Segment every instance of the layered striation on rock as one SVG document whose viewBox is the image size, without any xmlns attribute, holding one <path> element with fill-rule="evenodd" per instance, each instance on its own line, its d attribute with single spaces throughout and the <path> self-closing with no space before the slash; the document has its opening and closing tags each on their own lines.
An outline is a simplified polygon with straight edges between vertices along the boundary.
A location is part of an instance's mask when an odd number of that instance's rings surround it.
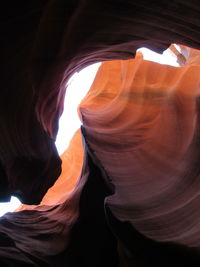
<svg viewBox="0 0 200 267">
<path fill-rule="evenodd" d="M 133 60 L 113 61 L 103 63 L 88 94 L 80 105 L 80 110 L 86 135 L 87 142 L 107 172 L 110 182 L 115 186 L 115 193 L 111 196 L 106 198 L 106 204 L 120 221 L 130 222 L 137 230 L 153 240 L 178 243 L 198 248 L 200 247 L 199 238 L 199 179 L 200 175 L 199 162 L 199 117 L 200 67 L 199 63 L 200 54 L 192 50 L 191 56 L 183 67 L 175 67 L 159 64 L 144 60 L 140 54 Z M 196 60 L 191 58 L 195 55 Z"/>
<path fill-rule="evenodd" d="M 1 123 L 0 142 L 0 201 L 8 201 L 11 195 L 17 195 L 24 204 L 17 213 L 9 213 L 0 219 L 0 266 L 80 266 L 90 267 L 114 266 L 199 266 L 199 179 L 199 51 L 184 46 L 200 49 L 200 27 L 199 4 L 197 0 L 153 1 L 111 0 L 107 1 L 77 0 L 32 0 L 19 3 L 6 3 L 1 12 L 1 81 L 0 104 Z M 83 121 L 83 132 L 86 145 L 81 145 L 81 132 L 77 132 L 68 151 L 60 158 L 55 147 L 55 140 L 58 127 L 58 121 L 63 109 L 63 102 L 67 82 L 74 73 L 91 64 L 100 61 L 108 61 L 102 65 L 87 96 L 80 105 L 80 115 Z M 177 68 L 145 61 L 139 53 L 133 60 L 137 48 L 144 46 L 159 52 L 163 51 L 172 43 L 177 43 L 191 53 L 185 65 Z"/>
<path fill-rule="evenodd" d="M 117 240 L 113 235 L 108 224 L 104 210 L 104 198 L 112 192 L 105 182 L 105 175 L 98 166 L 92 159 L 85 144 L 84 146 L 85 156 L 81 175 L 73 191 L 65 197 L 65 201 L 57 205 L 43 205 L 36 207 L 30 207 L 26 206 L 26 209 L 13 213 L 8 213 L 1 218 L 0 223 L 0 262 L 1 266 L 92 266 L 117 266 L 119 262 L 117 250 Z M 83 147 L 79 146 L 80 152 Z M 60 190 L 57 190 L 58 195 Z"/>
<path fill-rule="evenodd" d="M 2 39 L 1 46 L 1 61 L 2 65 L 1 78 L 1 116 L 2 125 L 0 145 L 1 179 L 1 199 L 6 200 L 13 194 L 18 196 L 24 202 L 31 204 L 38 204 L 46 191 L 55 181 L 59 175 L 60 169 L 60 164 L 54 145 L 54 141 L 58 126 L 58 120 L 63 108 L 63 100 L 66 88 L 66 82 L 73 73 L 94 62 L 115 59 L 125 59 L 133 57 L 137 48 L 144 46 L 160 52 L 167 48 L 172 43 L 178 43 L 196 48 L 200 48 L 199 39 L 199 5 L 197 1 L 141 1 L 100 1 L 82 0 L 78 1 L 52 0 L 34 1 L 24 1 L 20 3 L 7 3 L 2 7 L 1 34 Z M 42 194 L 35 199 L 31 199 L 30 195 L 36 195 L 33 189 L 37 187 L 41 187 Z M 28 173 L 28 169 L 35 170 L 34 179 L 31 175 L 32 171 Z M 33 185 L 23 186 L 27 181 Z"/>
</svg>

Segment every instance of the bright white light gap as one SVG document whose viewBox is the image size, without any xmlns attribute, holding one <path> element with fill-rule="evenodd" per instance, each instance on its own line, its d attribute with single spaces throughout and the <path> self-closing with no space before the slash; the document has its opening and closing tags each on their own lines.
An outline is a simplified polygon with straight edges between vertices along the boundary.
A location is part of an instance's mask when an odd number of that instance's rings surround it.
<svg viewBox="0 0 200 267">
<path fill-rule="evenodd" d="M 96 63 L 84 69 L 78 73 L 75 73 L 70 80 L 68 85 L 64 105 L 64 110 L 62 115 L 59 121 L 59 129 L 56 141 L 56 146 L 60 156 L 67 148 L 72 137 L 76 130 L 80 127 L 81 123 L 78 116 L 77 109 L 79 104 L 88 91 L 91 86 L 100 65 L 100 63 Z M 162 54 L 156 53 L 146 48 L 142 48 L 138 50 L 141 51 L 143 55 L 145 60 L 153 61 L 161 64 L 165 64 L 175 66 L 179 66 L 176 61 L 176 57 L 174 56 L 167 50 Z M 0 216 L 4 215 L 5 213 L 14 211 L 19 207 L 21 203 L 16 197 L 12 197 L 10 202 L 0 203 Z"/>
</svg>

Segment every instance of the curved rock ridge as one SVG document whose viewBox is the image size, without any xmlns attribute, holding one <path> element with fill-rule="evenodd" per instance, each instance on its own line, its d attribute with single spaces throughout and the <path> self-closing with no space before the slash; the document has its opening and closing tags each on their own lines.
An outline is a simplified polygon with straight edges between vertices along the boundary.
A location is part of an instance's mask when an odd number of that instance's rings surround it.
<svg viewBox="0 0 200 267">
<path fill-rule="evenodd" d="M 61 163 L 55 150 L 54 143 L 58 126 L 58 121 L 63 109 L 63 102 L 67 80 L 77 71 L 93 63 L 107 60 L 132 58 L 137 48 L 145 46 L 159 52 L 163 51 L 172 43 L 187 45 L 196 48 L 200 48 L 199 38 L 200 32 L 199 4 L 197 0 L 187 1 L 183 0 L 171 1 L 147 1 L 111 0 L 107 1 L 77 0 L 29 0 L 11 4 L 5 1 L 1 11 L 1 33 L 2 41 L 0 45 L 2 70 L 1 75 L 1 95 L 0 99 L 1 127 L 0 150 L 0 170 L 1 200 L 8 200 L 11 194 L 18 196 L 23 203 L 38 204 L 49 187 L 55 182 L 59 175 Z"/>
<path fill-rule="evenodd" d="M 199 124 L 200 64 L 200 52 L 191 49 L 187 64 L 181 67 L 173 67 L 144 60 L 139 53 L 134 60 L 112 61 L 103 63 L 88 94 L 83 100 L 79 107 L 86 133 L 87 142 L 105 169 L 112 183 L 115 187 L 115 194 L 106 198 L 106 203 L 116 217 L 122 221 L 128 221 L 140 232 L 151 239 L 164 242 L 174 242 L 196 248 L 200 247 L 199 235 L 200 231 L 199 212 L 199 179 L 200 175 L 199 160 Z M 194 55 L 196 60 L 191 60 Z"/>
<path fill-rule="evenodd" d="M 171 266 L 194 267 L 200 266 L 199 245 L 199 123 L 199 51 L 194 49 L 200 49 L 200 10 L 199 1 L 193 0 L 156 1 L 104 0 L 32 0 L 13 3 L 6 2 L 1 8 L 1 65 L 0 118 L 1 122 L 0 141 L 0 201 L 8 201 L 11 195 L 16 195 L 22 202 L 34 206 L 22 206 L 19 212 L 7 214 L 0 219 L 0 266 L 52 266 L 113 267 L 138 266 L 167 267 Z M 87 145 L 81 145 L 79 131 L 73 139 L 71 148 L 60 159 L 55 146 L 55 140 L 58 128 L 58 121 L 63 109 L 63 103 L 67 82 L 74 73 L 91 64 L 100 61 L 108 61 L 102 65 L 88 94 L 81 104 L 79 112 L 83 120 L 83 133 Z M 176 43 L 192 53 L 184 66 L 176 68 L 145 61 L 139 53 L 134 60 L 137 48 L 144 46 L 161 53 L 172 43 Z"/>
</svg>

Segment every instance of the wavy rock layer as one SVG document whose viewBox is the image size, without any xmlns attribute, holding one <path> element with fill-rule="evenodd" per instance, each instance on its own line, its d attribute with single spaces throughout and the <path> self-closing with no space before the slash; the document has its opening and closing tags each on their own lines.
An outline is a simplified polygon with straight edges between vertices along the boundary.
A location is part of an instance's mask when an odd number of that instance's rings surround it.
<svg viewBox="0 0 200 267">
<path fill-rule="evenodd" d="M 1 192 L 1 200 L 7 200 L 11 194 L 19 196 L 23 203 L 38 204 L 49 187 L 55 182 L 60 172 L 60 162 L 54 146 L 54 140 L 57 130 L 59 117 L 62 112 L 66 82 L 73 73 L 94 62 L 115 59 L 123 59 L 132 58 L 138 47 L 145 46 L 160 52 L 164 50 L 172 43 L 178 43 L 200 49 L 200 30 L 199 5 L 198 1 L 138 1 L 102 1 L 82 0 L 78 1 L 54 0 L 21 1 L 22 5 L 6 3 L 2 8 L 1 34 L 2 40 L 0 49 L 2 66 L 0 107 L 1 117 L 0 154 Z"/>
<path fill-rule="evenodd" d="M 80 179 L 82 147 L 74 174 L 64 174 L 71 164 L 64 156 L 62 166 L 64 171 L 54 187 L 45 195 L 48 189 L 55 183 L 61 172 L 61 162 L 54 144 L 58 126 L 58 119 L 62 112 L 66 83 L 73 73 L 92 63 L 111 60 L 133 58 L 138 47 L 145 46 L 159 52 L 163 52 L 172 42 L 200 49 L 200 28 L 199 3 L 195 0 L 156 1 L 88 0 L 31 0 L 18 3 L 7 3 L 1 10 L 1 34 L 2 40 L 0 45 L 2 69 L 1 74 L 0 109 L 1 118 L 0 149 L 0 201 L 7 201 L 12 194 L 18 196 L 23 203 L 35 205 L 41 203 L 40 207 L 32 206 L 27 210 L 5 215 L 0 221 L 0 261 L 2 266 L 61 266 L 65 264 L 71 266 L 148 266 L 199 266 L 198 212 L 199 184 L 199 110 L 198 106 L 199 66 L 189 65 L 178 69 L 145 62 L 139 57 L 134 60 L 104 64 L 92 89 L 90 94 L 80 109 L 84 122 L 84 132 L 88 147 L 84 149 L 84 168 Z M 157 254 L 166 259 L 163 263 L 159 260 Z M 66 181 L 69 177 L 70 186 Z"/>
<path fill-rule="evenodd" d="M 200 176 L 199 159 L 199 115 L 200 71 L 199 58 L 192 64 L 187 64 L 182 67 L 173 67 L 146 61 L 139 55 L 134 60 L 114 61 L 103 63 L 88 94 L 80 106 L 87 141 L 109 176 L 111 182 L 115 187 L 115 194 L 106 199 L 106 203 L 117 218 L 122 221 L 129 221 L 137 230 L 153 240 L 162 241 L 171 241 L 193 247 L 200 247 L 199 236 L 200 232 L 199 211 L 199 180 Z"/>
</svg>

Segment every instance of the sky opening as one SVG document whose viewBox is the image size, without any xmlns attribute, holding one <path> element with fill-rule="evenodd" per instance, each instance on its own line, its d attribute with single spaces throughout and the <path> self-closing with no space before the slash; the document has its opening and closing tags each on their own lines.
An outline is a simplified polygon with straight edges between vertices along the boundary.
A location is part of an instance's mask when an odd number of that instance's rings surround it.
<svg viewBox="0 0 200 267">
<path fill-rule="evenodd" d="M 87 93 L 91 86 L 99 67 L 100 67 L 101 63 L 97 63 L 85 68 L 78 73 L 74 74 L 68 83 L 64 104 L 64 110 L 62 115 L 59 121 L 59 129 L 56 141 L 56 147 L 60 156 L 68 147 L 69 143 L 77 129 L 81 126 L 81 122 L 78 117 L 77 108 L 79 104 L 84 97 Z M 140 48 L 139 51 L 142 52 L 144 59 L 156 62 L 161 64 L 165 64 L 178 67 L 180 65 L 176 62 L 176 58 L 168 49 L 162 54 L 156 53 L 146 48 Z M 10 202 L 0 203 L 0 216 L 3 216 L 5 213 L 14 211 L 20 206 L 21 202 L 17 198 L 12 196 Z"/>
</svg>

